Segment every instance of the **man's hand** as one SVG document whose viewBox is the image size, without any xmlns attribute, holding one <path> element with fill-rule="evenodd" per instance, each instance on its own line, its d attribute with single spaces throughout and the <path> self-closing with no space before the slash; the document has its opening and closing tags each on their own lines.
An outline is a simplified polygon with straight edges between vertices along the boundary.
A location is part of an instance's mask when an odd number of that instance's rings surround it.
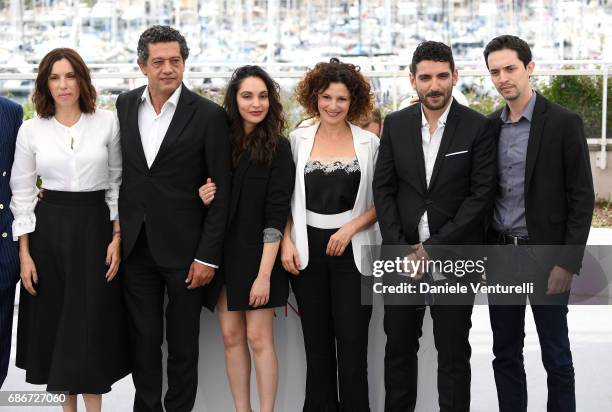
<svg viewBox="0 0 612 412">
<path fill-rule="evenodd" d="M 570 290 L 573 276 L 573 274 L 563 268 L 558 266 L 554 266 L 549 276 L 548 281 L 548 288 L 546 294 L 548 295 L 559 294 L 567 292 Z"/>
<path fill-rule="evenodd" d="M 187 289 L 193 289 L 209 284 L 212 280 L 214 276 L 215 272 L 215 268 L 198 262 L 193 261 L 191 265 L 185 282 L 188 284 Z"/>
<path fill-rule="evenodd" d="M 416 281 L 420 281 L 424 275 L 423 267 L 420 265 L 424 265 L 418 257 L 416 253 L 412 252 L 406 257 L 408 266 L 408 275 Z M 413 272 L 412 270 L 413 266 L 414 267 L 418 268 Z M 415 262 L 414 266 L 411 262 Z"/>
<path fill-rule="evenodd" d="M 121 259 L 121 239 L 119 235 L 114 235 L 111 242 L 107 248 L 106 264 L 109 268 L 105 275 L 106 281 L 109 282 L 113 280 L 118 272 Z"/>
</svg>

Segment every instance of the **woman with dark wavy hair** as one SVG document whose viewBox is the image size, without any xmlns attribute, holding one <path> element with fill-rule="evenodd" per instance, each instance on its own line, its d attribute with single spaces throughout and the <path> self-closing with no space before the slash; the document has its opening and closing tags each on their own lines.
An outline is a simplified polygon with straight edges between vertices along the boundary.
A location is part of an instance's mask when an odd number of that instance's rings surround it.
<svg viewBox="0 0 612 412">
<path fill-rule="evenodd" d="M 33 96 L 37 116 L 24 122 L 19 130 L 10 182 L 13 195 L 10 206 L 14 216 L 12 231 L 15 238 L 19 238 L 21 288 L 17 334 L 16 366 L 26 370 L 26 381 L 33 384 L 47 384 L 47 391 L 67 392 L 64 412 L 77 411 L 76 394 L 82 394 L 87 412 L 101 411 L 102 393 L 110 392 L 112 384 L 130 373 L 131 367 L 128 354 L 127 333 L 120 278 L 116 278 L 119 270 L 121 238 L 117 204 L 122 173 L 122 165 L 118 122 L 113 112 L 95 107 L 96 95 L 87 66 L 76 51 L 66 48 L 57 48 L 48 53 L 40 63 Z M 44 194 L 38 201 L 37 176 L 41 177 Z"/>
<path fill-rule="evenodd" d="M 295 173 L 289 143 L 282 135 L 285 123 L 283 117 L 278 86 L 260 66 L 242 66 L 234 72 L 226 91 L 224 104 L 230 123 L 230 133 L 234 171 L 232 192 L 222 267 L 207 292 L 206 301 L 208 306 L 217 306 L 224 341 L 227 372 L 235 406 L 237 412 L 250 412 L 250 346 L 255 366 L 261 412 L 273 412 L 277 388 L 278 372 L 273 333 L 274 308 L 286 305 L 288 294 L 288 279 L 277 256 L 280 242 L 289 211 Z M 210 181 L 200 188 L 200 195 L 206 206 L 214 200 L 215 185 Z"/>
</svg>

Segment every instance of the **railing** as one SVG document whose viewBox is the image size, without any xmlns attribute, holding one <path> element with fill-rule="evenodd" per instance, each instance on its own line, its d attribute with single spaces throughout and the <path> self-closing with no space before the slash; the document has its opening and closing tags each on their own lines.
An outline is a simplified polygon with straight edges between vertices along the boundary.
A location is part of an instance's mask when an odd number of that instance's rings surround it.
<svg viewBox="0 0 612 412">
<path fill-rule="evenodd" d="M 607 118 L 608 80 L 612 61 L 592 60 L 556 60 L 552 61 L 538 61 L 533 76 L 599 76 L 603 78 L 602 89 L 601 138 L 588 138 L 588 145 L 598 149 L 596 164 L 602 170 L 606 169 L 608 144 L 612 147 L 612 139 L 607 139 Z M 359 58 L 353 59 L 347 58 L 346 61 L 361 65 L 363 74 L 373 79 L 391 79 L 390 96 L 393 109 L 397 109 L 400 103 L 399 96 L 399 82 L 406 82 L 407 72 L 410 62 L 405 60 L 379 61 L 375 59 Z M 214 62 L 210 63 L 189 63 L 184 78 L 193 80 L 206 79 L 229 79 L 234 68 L 248 63 L 244 62 Z M 116 79 L 132 81 L 132 84 L 139 79 L 144 79 L 136 64 L 89 64 L 93 79 Z M 280 63 L 261 63 L 268 71 L 271 76 L 278 79 L 299 79 L 312 64 Z M 0 80 L 35 80 L 37 65 L 8 66 L 0 64 Z M 483 61 L 457 61 L 456 66 L 460 68 L 460 78 L 481 77 L 489 77 Z M 128 90 L 129 84 L 122 87 Z M 28 91 L 26 86 L 23 91 Z M 7 90 L 1 90 L 3 94 Z"/>
</svg>

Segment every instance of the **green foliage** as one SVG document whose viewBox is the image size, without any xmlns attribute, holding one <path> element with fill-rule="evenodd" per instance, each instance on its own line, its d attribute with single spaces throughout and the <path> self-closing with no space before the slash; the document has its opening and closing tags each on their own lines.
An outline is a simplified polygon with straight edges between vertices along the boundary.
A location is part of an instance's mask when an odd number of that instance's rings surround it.
<svg viewBox="0 0 612 412">
<path fill-rule="evenodd" d="M 474 92 L 470 92 L 466 94 L 466 97 L 470 103 L 470 108 L 486 116 L 498 110 L 502 107 L 504 102 L 501 98 L 497 96 L 493 97 L 487 96 L 479 96 Z"/>
<path fill-rule="evenodd" d="M 33 118 L 36 114 L 35 110 L 34 105 L 31 100 L 32 99 L 28 99 L 26 103 L 23 104 L 24 118 L 24 120 L 27 120 Z"/>
<path fill-rule="evenodd" d="M 580 114 L 583 120 L 585 131 L 587 138 L 597 138 L 601 137 L 601 128 L 603 81 L 602 76 L 572 76 L 553 76 L 550 83 L 542 88 L 541 92 L 545 97 L 558 104 Z M 607 136 L 612 137 L 612 83 L 608 82 Z"/>
</svg>

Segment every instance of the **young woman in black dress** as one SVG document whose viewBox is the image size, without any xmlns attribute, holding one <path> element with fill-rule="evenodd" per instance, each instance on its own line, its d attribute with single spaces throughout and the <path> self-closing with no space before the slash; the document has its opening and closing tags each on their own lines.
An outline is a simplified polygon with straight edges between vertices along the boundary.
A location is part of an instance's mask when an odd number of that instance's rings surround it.
<svg viewBox="0 0 612 412">
<path fill-rule="evenodd" d="M 224 103 L 230 122 L 230 135 L 232 142 L 232 157 L 234 168 L 229 218 L 224 249 L 224 259 L 220 272 L 207 292 L 205 305 L 217 308 L 224 340 L 227 371 L 235 406 L 237 412 L 250 412 L 250 346 L 255 366 L 261 412 L 273 412 L 278 378 L 277 359 L 274 346 L 273 327 L 274 308 L 286 305 L 288 295 L 288 279 L 277 257 L 280 242 L 289 211 L 295 173 L 289 143 L 281 134 L 284 126 L 278 86 L 263 69 L 257 66 L 244 66 L 235 71 L 227 88 Z M 206 205 L 214 200 L 215 185 L 210 181 L 200 189 L 200 196 Z"/>
</svg>

